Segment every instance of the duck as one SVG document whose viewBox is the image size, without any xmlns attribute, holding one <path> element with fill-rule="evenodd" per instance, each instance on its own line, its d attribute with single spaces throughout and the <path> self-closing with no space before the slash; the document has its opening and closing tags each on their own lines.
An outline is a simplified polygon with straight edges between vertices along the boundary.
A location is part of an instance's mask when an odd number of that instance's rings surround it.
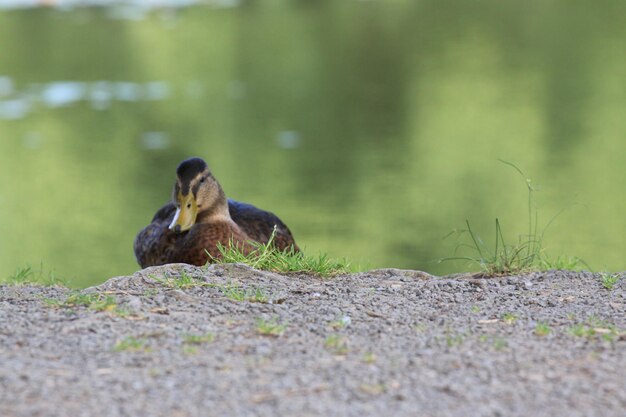
<svg viewBox="0 0 626 417">
<path fill-rule="evenodd" d="M 282 251 L 301 252 L 290 230 L 275 214 L 258 208 L 251 204 L 228 199 L 223 189 L 204 160 L 198 157 L 183 160 L 176 169 L 176 177 L 171 200 L 157 211 L 149 224 L 138 233 L 134 241 L 134 251 L 138 264 L 143 268 L 171 263 L 185 263 L 199 266 L 214 262 L 222 257 L 217 244 L 224 246 L 235 245 L 243 253 L 247 255 L 256 249 L 255 243 L 268 244 L 271 238 L 273 247 Z"/>
</svg>

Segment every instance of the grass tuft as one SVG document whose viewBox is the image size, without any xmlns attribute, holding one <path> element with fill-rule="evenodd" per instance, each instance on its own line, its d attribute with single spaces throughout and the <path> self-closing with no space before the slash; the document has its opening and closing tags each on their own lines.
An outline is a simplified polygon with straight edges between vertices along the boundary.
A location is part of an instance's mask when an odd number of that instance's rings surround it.
<svg viewBox="0 0 626 417">
<path fill-rule="evenodd" d="M 86 307 L 92 310 L 99 311 L 113 311 L 117 306 L 117 301 L 113 296 L 96 293 L 86 293 L 74 292 L 63 301 L 47 298 L 43 300 L 48 306 L 59 308 L 65 308 Z"/>
<path fill-rule="evenodd" d="M 557 270 L 580 271 L 584 269 L 591 269 L 587 263 L 579 257 L 573 256 L 564 256 L 562 255 L 555 258 L 551 258 L 544 253 L 546 252 L 542 252 L 541 255 L 537 261 L 537 269 L 542 270 Z"/>
<path fill-rule="evenodd" d="M 233 284 L 220 285 L 219 283 L 214 285 L 230 300 L 244 302 L 242 301 L 262 303 L 269 303 L 270 295 L 263 289 L 259 287 L 255 287 L 247 288 Z"/>
<path fill-rule="evenodd" d="M 345 329 L 349 324 L 350 325 L 352 321 L 350 317 L 346 315 L 341 315 L 340 317 L 330 323 L 329 326 L 335 330 Z"/>
<path fill-rule="evenodd" d="M 486 275 L 492 276 L 503 275 L 535 270 L 562 269 L 577 270 L 587 265 L 578 257 L 557 257 L 554 261 L 548 257 L 543 247 L 543 240 L 545 233 L 553 222 L 562 212 L 557 213 L 540 231 L 539 227 L 537 206 L 534 197 L 536 190 L 531 181 L 520 168 L 509 162 L 501 160 L 499 161 L 515 169 L 524 179 L 528 193 L 527 201 L 528 221 L 527 234 L 521 235 L 516 239 L 506 239 L 499 219 L 495 218 L 495 233 L 493 246 L 487 245 L 473 229 L 468 219 L 466 221 L 466 229 L 452 231 L 448 236 L 455 234 L 459 237 L 465 235 L 469 235 L 470 242 L 458 245 L 455 252 L 462 248 L 470 249 L 474 254 L 466 256 L 457 256 L 444 258 L 439 261 L 464 260 L 479 266 Z"/>
<path fill-rule="evenodd" d="M 375 354 L 371 352 L 368 352 L 363 355 L 362 362 L 366 363 L 367 364 L 372 364 L 376 362 L 377 360 L 377 358 Z"/>
<path fill-rule="evenodd" d="M 507 312 L 502 315 L 502 319 L 505 323 L 510 325 L 515 323 L 516 322 L 518 318 L 516 314 L 509 312 Z"/>
<path fill-rule="evenodd" d="M 603 287 L 609 290 L 612 290 L 616 283 L 620 280 L 621 276 L 620 274 L 611 274 L 603 272 L 604 273 L 600 273 L 600 276 Z"/>
<path fill-rule="evenodd" d="M 6 282 L 12 285 L 31 285 L 54 286 L 56 285 L 61 286 L 67 286 L 68 282 L 57 277 L 54 271 L 50 271 L 44 272 L 43 263 L 41 263 L 39 269 L 35 269 L 29 265 L 17 268 L 14 273 L 6 278 Z"/>
<path fill-rule="evenodd" d="M 147 340 L 144 338 L 139 338 L 128 336 L 121 340 L 116 343 L 113 349 L 116 352 L 121 352 L 125 351 L 138 352 L 140 351 L 147 352 L 150 350 L 147 346 Z"/>
<path fill-rule="evenodd" d="M 217 243 L 220 256 L 210 258 L 216 263 L 242 263 L 257 269 L 281 273 L 307 273 L 327 277 L 349 272 L 351 267 L 346 260 L 340 261 L 328 258 L 326 254 L 320 254 L 315 257 L 306 256 L 300 252 L 296 252 L 293 248 L 283 251 L 276 248 L 273 243 L 275 236 L 276 230 L 275 228 L 267 243 L 263 244 L 258 242 L 251 241 L 250 244 L 255 248 L 251 253 L 247 254 L 243 253 L 241 247 L 232 241 L 226 246 Z"/>
<path fill-rule="evenodd" d="M 464 341 L 464 334 L 454 331 L 448 329 L 445 333 L 445 340 L 447 347 L 451 348 L 454 347 L 462 345 Z"/>
<path fill-rule="evenodd" d="M 609 323 L 591 320 L 589 323 L 578 323 L 568 328 L 568 333 L 572 336 L 581 338 L 592 339 L 599 338 L 606 341 L 611 342 L 626 335 L 626 332 Z"/>
<path fill-rule="evenodd" d="M 349 351 L 347 339 L 339 334 L 334 333 L 331 334 L 325 339 L 324 346 L 327 350 L 336 355 L 346 355 Z"/>
<path fill-rule="evenodd" d="M 105 312 L 115 316 L 127 319 L 137 319 L 142 317 L 130 310 L 119 305 L 115 297 L 107 294 L 95 293 L 82 293 L 78 291 L 74 291 L 62 301 L 51 298 L 43 298 L 43 302 L 50 307 L 63 309 L 67 312 L 75 313 L 75 308 L 80 307 L 84 307 L 90 310 L 101 312 Z"/>
<path fill-rule="evenodd" d="M 279 323 L 276 318 L 269 320 L 265 320 L 260 317 L 257 321 L 256 331 L 262 335 L 278 337 L 283 335 L 287 327 L 287 323 Z"/>
<path fill-rule="evenodd" d="M 157 281 L 163 285 L 168 288 L 175 289 L 184 289 L 208 285 L 207 283 L 193 277 L 183 270 L 178 277 L 161 277 L 151 276 L 151 278 Z"/>
<path fill-rule="evenodd" d="M 203 287 L 217 288 L 224 296 L 231 300 L 243 302 L 242 301 L 264 303 L 269 303 L 271 295 L 265 290 L 259 287 L 245 287 L 232 283 L 223 284 L 206 282 L 193 277 L 182 271 L 179 277 L 161 277 L 151 276 L 151 278 L 168 288 L 181 290 L 190 288 Z"/>
<path fill-rule="evenodd" d="M 215 339 L 215 334 L 211 333 L 207 333 L 203 334 L 189 334 L 185 335 L 183 343 L 189 345 L 196 345 L 212 343 Z"/>
<path fill-rule="evenodd" d="M 499 351 L 504 349 L 508 347 L 508 342 L 506 339 L 499 337 L 495 337 L 492 342 L 492 347 L 493 345 L 494 349 Z"/>
<path fill-rule="evenodd" d="M 540 322 L 536 324 L 534 332 L 535 334 L 536 335 L 541 337 L 549 335 L 552 331 L 552 330 L 549 326 L 549 325 L 543 322 Z"/>
</svg>

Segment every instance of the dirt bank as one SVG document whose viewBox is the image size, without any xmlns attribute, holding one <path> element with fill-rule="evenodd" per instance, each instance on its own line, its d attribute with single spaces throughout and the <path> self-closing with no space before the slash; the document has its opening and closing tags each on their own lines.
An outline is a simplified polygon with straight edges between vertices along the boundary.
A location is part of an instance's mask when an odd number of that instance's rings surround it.
<svg viewBox="0 0 626 417">
<path fill-rule="evenodd" d="M 626 405 L 626 279 L 621 279 L 611 291 L 603 287 L 598 274 L 555 271 L 499 278 L 435 277 L 418 271 L 381 270 L 324 280 L 305 276 L 283 276 L 233 265 L 198 268 L 181 264 L 143 270 L 132 276 L 114 278 L 77 296 L 69 289 L 22 286 L 0 286 L 0 416 L 295 416 L 623 416 Z"/>
</svg>

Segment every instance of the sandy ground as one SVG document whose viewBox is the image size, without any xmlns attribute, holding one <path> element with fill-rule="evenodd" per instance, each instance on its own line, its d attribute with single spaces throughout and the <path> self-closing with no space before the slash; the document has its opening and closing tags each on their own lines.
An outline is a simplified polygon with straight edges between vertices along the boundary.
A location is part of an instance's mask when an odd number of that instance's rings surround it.
<svg viewBox="0 0 626 417">
<path fill-rule="evenodd" d="M 419 271 L 381 270 L 326 279 L 306 276 L 283 276 L 233 265 L 198 268 L 182 264 L 145 269 L 129 277 L 118 277 L 81 293 L 104 302 L 87 306 L 70 305 L 72 290 L 56 287 L 0 286 L 0 416 L 361 416 L 625 416 L 626 410 L 626 279 L 621 279 L 611 291 L 603 287 L 598 274 L 555 271 L 499 278 L 435 277 Z M 181 274 L 195 277 L 197 285 L 178 288 Z M 233 300 L 244 289 L 260 302 Z M 284 325 L 272 330 L 262 323 Z"/>
</svg>

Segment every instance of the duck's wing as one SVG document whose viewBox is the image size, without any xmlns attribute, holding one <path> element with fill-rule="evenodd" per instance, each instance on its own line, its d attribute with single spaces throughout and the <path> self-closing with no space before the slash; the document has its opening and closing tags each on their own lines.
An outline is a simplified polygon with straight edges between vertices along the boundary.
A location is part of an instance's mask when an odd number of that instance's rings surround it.
<svg viewBox="0 0 626 417">
<path fill-rule="evenodd" d="M 159 221 L 159 222 L 164 221 L 171 222 L 173 218 L 176 208 L 172 202 L 168 202 L 156 212 L 152 219 L 152 222 Z"/>
<path fill-rule="evenodd" d="M 274 240 L 275 247 L 281 250 L 289 249 L 293 247 L 295 251 L 299 251 L 292 234 L 288 227 L 273 213 L 260 209 L 250 204 L 244 203 L 229 199 L 228 202 L 230 215 L 233 220 L 249 237 L 258 242 L 266 244 L 276 226 L 276 234 Z"/>
<path fill-rule="evenodd" d="M 134 241 L 134 252 L 139 265 L 143 268 L 150 266 L 161 265 L 168 263 L 175 248 L 178 239 L 182 236 L 169 230 L 168 227 L 172 220 L 175 212 L 175 207 L 172 203 L 168 203 L 156 212 L 151 223 L 139 232 Z"/>
</svg>

